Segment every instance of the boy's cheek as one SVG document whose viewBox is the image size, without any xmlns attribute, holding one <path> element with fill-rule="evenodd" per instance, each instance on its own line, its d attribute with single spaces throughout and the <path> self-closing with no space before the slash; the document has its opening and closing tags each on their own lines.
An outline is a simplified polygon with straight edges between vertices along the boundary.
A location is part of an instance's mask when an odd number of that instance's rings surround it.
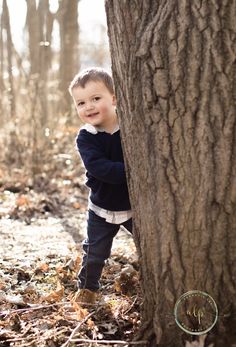
<svg viewBox="0 0 236 347">
<path fill-rule="evenodd" d="M 81 120 L 83 120 L 83 117 L 81 113 L 77 110 L 78 115 Z"/>
<path fill-rule="evenodd" d="M 73 99 L 74 105 L 77 112 L 79 115 L 79 112 L 77 104 L 74 98 Z"/>
<path fill-rule="evenodd" d="M 79 110 L 78 109 L 77 105 L 75 105 L 75 108 L 78 116 L 81 118 L 81 115 Z"/>
<path fill-rule="evenodd" d="M 78 112 L 79 119 L 83 122 L 86 122 L 85 117 L 83 116 L 84 115 Z"/>
<path fill-rule="evenodd" d="M 110 112 L 111 110 L 111 106 L 105 105 L 100 105 L 99 110 L 100 113 L 105 114 Z M 113 109 L 113 106 L 112 107 Z"/>
<path fill-rule="evenodd" d="M 82 113 L 78 108 L 76 105 L 76 110 L 79 117 L 81 118 L 82 117 Z"/>
</svg>

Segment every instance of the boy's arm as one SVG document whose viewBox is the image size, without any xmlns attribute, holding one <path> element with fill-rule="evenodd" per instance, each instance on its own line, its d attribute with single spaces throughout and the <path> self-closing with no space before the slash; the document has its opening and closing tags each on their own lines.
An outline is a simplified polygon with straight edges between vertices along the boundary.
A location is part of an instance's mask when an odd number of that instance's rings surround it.
<svg viewBox="0 0 236 347">
<path fill-rule="evenodd" d="M 112 184 L 122 184 L 126 182 L 125 168 L 123 162 L 114 162 L 106 158 L 102 150 L 98 148 L 93 144 L 78 136 L 76 140 L 77 147 L 85 167 L 88 172 L 93 176 L 101 181 Z"/>
</svg>

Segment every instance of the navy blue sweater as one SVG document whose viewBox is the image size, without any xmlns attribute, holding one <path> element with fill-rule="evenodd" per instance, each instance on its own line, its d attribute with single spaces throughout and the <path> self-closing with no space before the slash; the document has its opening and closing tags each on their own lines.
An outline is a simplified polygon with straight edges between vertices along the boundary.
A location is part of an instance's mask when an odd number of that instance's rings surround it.
<svg viewBox="0 0 236 347">
<path fill-rule="evenodd" d="M 79 133 L 76 139 L 76 144 L 82 160 L 86 169 L 86 175 L 87 179 L 86 184 L 91 190 L 90 199 L 96 205 L 107 210 L 114 211 L 125 211 L 131 209 L 130 204 L 126 179 L 123 156 L 120 138 L 120 132 L 119 130 L 112 134 L 104 132 L 98 132 L 95 134 L 89 132 L 85 129 L 82 128 Z"/>
</svg>

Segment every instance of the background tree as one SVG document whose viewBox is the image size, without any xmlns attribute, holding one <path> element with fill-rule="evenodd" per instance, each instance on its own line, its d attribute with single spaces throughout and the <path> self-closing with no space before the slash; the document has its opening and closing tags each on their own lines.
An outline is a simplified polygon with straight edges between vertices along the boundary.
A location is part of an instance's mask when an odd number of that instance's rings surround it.
<svg viewBox="0 0 236 347">
<path fill-rule="evenodd" d="M 2 115 L 3 103 L 3 99 L 2 94 L 4 89 L 3 74 L 4 69 L 3 62 L 3 35 L 2 16 L 1 14 L 0 31 L 0 95 L 0 107 L 1 121 L 2 119 Z"/>
<path fill-rule="evenodd" d="M 49 8 L 49 0 L 40 0 L 37 6 L 36 0 L 27 0 L 27 6 L 26 27 L 28 31 L 29 61 L 30 59 L 30 80 L 32 80 L 37 94 L 37 100 L 39 100 L 41 109 L 41 128 L 44 127 L 48 117 L 48 102 L 47 98 L 48 92 L 48 85 L 47 83 L 49 71 L 51 65 L 52 53 L 51 49 L 52 35 L 53 23 L 54 17 Z"/>
<path fill-rule="evenodd" d="M 42 157 L 45 152 L 45 141 L 47 142 L 45 135 L 45 129 L 48 125 L 49 109 L 49 102 L 48 93 L 49 95 L 48 82 L 52 57 L 52 52 L 51 48 L 52 40 L 52 33 L 54 16 L 50 11 L 50 7 L 49 0 L 41 0 L 37 2 L 34 0 L 26 0 L 27 7 L 26 24 L 26 29 L 27 29 L 30 70 L 28 81 L 32 102 L 30 122 L 32 126 L 31 136 L 32 150 L 31 154 L 32 162 L 32 169 L 33 177 L 39 170 Z M 35 113 L 37 109 L 39 112 L 37 117 Z"/>
<path fill-rule="evenodd" d="M 78 0 L 59 0 L 58 18 L 60 27 L 60 77 L 59 88 L 63 96 L 68 87 L 70 82 L 72 78 L 70 77 L 75 75 L 79 68 L 79 38 L 78 15 Z M 63 97 L 64 101 L 64 107 L 66 110 L 70 109 L 71 101 L 70 95 L 67 94 Z"/>
<path fill-rule="evenodd" d="M 3 100 L 4 82 L 3 76 L 4 70 L 4 60 L 3 39 L 3 33 L 4 27 L 3 23 L 4 19 L 3 12 L 2 10 L 1 16 L 0 27 L 0 112 L 1 122 L 3 119 L 2 115 L 3 105 Z M 3 8 L 1 9 L 3 10 Z"/>
<path fill-rule="evenodd" d="M 1 31 L 5 33 L 6 55 L 7 77 L 8 75 L 8 97 L 10 108 L 10 114 L 12 119 L 14 119 L 15 115 L 15 96 L 13 82 L 12 65 L 13 67 L 12 59 L 13 61 L 12 54 L 13 46 L 12 39 L 10 23 L 9 13 L 7 4 L 6 0 L 3 0 L 2 7 L 2 24 Z M 4 61 L 4 56 L 2 48 L 1 50 L 2 56 L 2 57 Z"/>
<path fill-rule="evenodd" d="M 0 164 L 8 173 L 5 177 L 14 175 L 14 169 L 20 170 L 25 177 L 29 175 L 35 183 L 43 173 L 47 172 L 47 178 L 51 173 L 55 175 L 55 167 L 66 159 L 59 159 L 59 153 L 75 152 L 73 146 L 75 133 L 78 127 L 78 118 L 75 112 L 71 112 L 72 108 L 71 98 L 67 90 L 69 82 L 77 71 L 82 60 L 82 66 L 95 65 L 107 66 L 110 62 L 107 44 L 101 28 L 101 42 L 98 38 L 98 32 L 97 28 L 93 38 L 89 37 L 90 31 L 79 38 L 79 1 L 51 0 L 19 0 L 17 17 L 13 2 L 9 0 L 0 0 L 0 65 L 1 69 L 0 78 L 0 115 L 1 119 L 0 136 L 0 147 L 5 149 L 0 153 Z M 24 19 L 18 17 L 26 15 L 25 28 L 23 24 Z M 82 4 L 81 8 L 87 8 Z"/>
<path fill-rule="evenodd" d="M 215 346 L 233 346 L 236 342 L 236 268 L 236 119 L 235 111 L 236 89 L 235 59 L 236 53 L 236 1 L 166 1 L 149 0 L 145 1 L 122 1 L 106 0 L 106 8 L 112 60 L 112 68 L 115 82 L 121 130 L 132 206 L 134 211 L 135 237 L 141 265 L 141 278 L 144 297 L 142 338 L 148 338 L 152 346 L 181 346 L 188 337 L 175 325 L 173 313 L 175 303 L 183 292 L 196 289 L 209 293 L 216 301 L 220 314 L 217 324 L 207 337 L 208 344 L 212 340 Z"/>
<path fill-rule="evenodd" d="M 37 11 L 37 5 L 35 0 L 27 0 L 26 2 L 27 6 L 26 27 L 26 28 L 28 32 L 28 44 L 29 52 L 30 68 L 31 75 L 39 73 L 39 65 L 40 65 L 39 61 L 40 55 L 40 38 L 39 17 Z"/>
</svg>

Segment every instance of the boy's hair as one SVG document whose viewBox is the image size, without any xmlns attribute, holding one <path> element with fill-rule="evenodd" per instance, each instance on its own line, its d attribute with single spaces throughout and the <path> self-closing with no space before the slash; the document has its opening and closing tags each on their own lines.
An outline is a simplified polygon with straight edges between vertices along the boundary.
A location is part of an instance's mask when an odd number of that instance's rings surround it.
<svg viewBox="0 0 236 347">
<path fill-rule="evenodd" d="M 104 83 L 104 84 L 111 94 L 114 94 L 114 88 L 113 81 L 111 76 L 105 69 L 98 67 L 90 67 L 92 68 L 87 68 L 78 73 L 71 82 L 69 86 L 69 90 L 70 94 L 72 94 L 72 90 L 77 87 L 81 87 L 84 88 L 87 83 L 91 81 L 96 82 L 100 82 Z"/>
</svg>

